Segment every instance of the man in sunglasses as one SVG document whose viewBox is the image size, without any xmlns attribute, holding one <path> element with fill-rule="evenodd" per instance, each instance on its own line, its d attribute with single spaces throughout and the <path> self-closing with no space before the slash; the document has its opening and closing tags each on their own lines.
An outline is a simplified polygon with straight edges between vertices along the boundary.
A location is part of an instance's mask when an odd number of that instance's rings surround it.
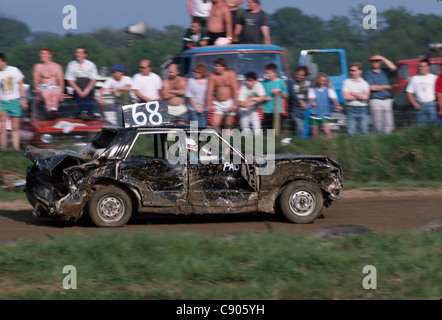
<svg viewBox="0 0 442 320">
<path fill-rule="evenodd" d="M 390 133 L 394 130 L 393 102 L 391 93 L 392 87 L 390 80 L 397 68 L 395 64 L 386 58 L 378 54 L 374 54 L 369 59 L 371 67 L 371 70 L 365 72 L 364 76 L 365 80 L 369 83 L 371 92 L 369 102 L 370 109 L 373 117 L 376 133 Z M 382 68 L 382 64 L 385 64 L 386 68 Z"/>
<path fill-rule="evenodd" d="M 132 88 L 134 92 L 140 103 L 144 102 L 157 101 L 161 99 L 162 95 L 162 80 L 160 76 L 152 72 L 152 64 L 150 60 L 144 59 L 139 62 L 140 73 L 134 74 L 133 79 Z"/>
</svg>

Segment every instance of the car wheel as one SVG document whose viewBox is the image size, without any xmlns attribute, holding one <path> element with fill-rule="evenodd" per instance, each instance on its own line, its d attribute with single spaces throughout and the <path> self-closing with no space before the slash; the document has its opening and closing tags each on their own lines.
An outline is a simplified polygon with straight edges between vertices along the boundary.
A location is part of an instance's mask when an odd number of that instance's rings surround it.
<svg viewBox="0 0 442 320">
<path fill-rule="evenodd" d="M 88 202 L 87 208 L 89 217 L 94 224 L 99 227 L 120 227 L 125 225 L 131 217 L 132 211 L 132 201 L 128 194 L 120 188 L 112 186 L 108 186 L 101 188 L 94 192 Z"/>
<path fill-rule="evenodd" d="M 295 181 L 285 187 L 280 197 L 280 207 L 285 217 L 292 222 L 297 223 L 310 223 L 316 219 L 322 210 L 323 202 L 323 196 L 321 191 L 318 186 L 313 183 L 306 181 Z"/>
</svg>

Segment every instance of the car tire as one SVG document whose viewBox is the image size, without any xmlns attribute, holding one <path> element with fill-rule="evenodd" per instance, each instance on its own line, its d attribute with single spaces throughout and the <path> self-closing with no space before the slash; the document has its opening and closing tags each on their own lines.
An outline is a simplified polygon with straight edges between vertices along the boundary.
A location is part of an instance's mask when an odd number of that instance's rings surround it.
<svg viewBox="0 0 442 320">
<path fill-rule="evenodd" d="M 88 202 L 87 209 L 90 220 L 98 227 L 123 227 L 129 220 L 132 213 L 132 202 L 130 196 L 125 191 L 120 188 L 112 186 L 105 186 L 94 192 Z"/>
<path fill-rule="evenodd" d="M 285 187 L 279 199 L 279 205 L 285 217 L 290 221 L 295 223 L 304 224 L 313 222 L 319 215 L 323 206 L 323 196 L 321 191 L 317 185 L 311 182 L 305 181 L 295 181 Z"/>
</svg>

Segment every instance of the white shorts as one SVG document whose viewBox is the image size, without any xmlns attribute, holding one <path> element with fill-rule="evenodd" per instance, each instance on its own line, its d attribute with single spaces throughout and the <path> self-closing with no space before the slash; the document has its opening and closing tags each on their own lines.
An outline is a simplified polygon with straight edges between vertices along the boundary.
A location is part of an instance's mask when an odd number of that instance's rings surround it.
<svg viewBox="0 0 442 320">
<path fill-rule="evenodd" d="M 229 99 L 224 101 L 219 101 L 215 100 L 213 103 L 214 109 L 216 110 L 212 113 L 217 114 L 225 114 L 229 116 L 233 116 L 237 114 L 235 113 L 237 112 L 230 110 L 234 102 L 233 99 Z"/>
</svg>

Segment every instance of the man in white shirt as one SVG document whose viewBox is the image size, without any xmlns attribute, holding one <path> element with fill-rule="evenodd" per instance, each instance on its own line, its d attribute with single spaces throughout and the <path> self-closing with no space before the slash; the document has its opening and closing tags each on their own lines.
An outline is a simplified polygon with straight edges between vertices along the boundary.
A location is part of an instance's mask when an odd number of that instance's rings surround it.
<svg viewBox="0 0 442 320">
<path fill-rule="evenodd" d="M 139 65 L 140 73 L 133 76 L 132 89 L 139 100 L 139 102 L 143 102 L 156 101 L 161 100 L 162 96 L 162 80 L 160 76 L 152 72 L 152 65 L 150 60 L 140 60 Z"/>
<path fill-rule="evenodd" d="M 107 104 L 103 99 L 103 94 L 106 90 L 114 96 L 114 108 L 116 112 L 117 120 L 117 125 L 122 126 L 122 113 L 121 109 L 122 105 L 127 105 L 131 103 L 130 94 L 131 87 L 132 83 L 132 78 L 125 76 L 125 67 L 121 64 L 114 64 L 111 70 L 112 72 L 112 77 L 110 77 L 104 82 L 102 87 L 100 91 L 98 102 L 101 106 L 105 106 Z"/>
<path fill-rule="evenodd" d="M 407 85 L 406 90 L 407 96 L 410 102 L 416 111 L 416 122 L 418 126 L 424 126 L 430 124 L 437 125 L 436 96 L 435 89 L 437 77 L 436 75 L 430 73 L 430 63 L 426 58 L 420 61 L 418 66 L 419 74 L 411 77 Z"/>
<path fill-rule="evenodd" d="M 346 107 L 348 120 L 347 133 L 350 137 L 355 136 L 357 124 L 359 124 L 359 131 L 361 135 L 368 135 L 368 113 L 367 115 L 368 100 L 370 96 L 370 85 L 362 77 L 363 70 L 362 69 L 362 64 L 358 62 L 350 63 L 350 78 L 343 81 L 342 92 L 343 97 L 346 101 Z"/>
<path fill-rule="evenodd" d="M 6 148 L 8 139 L 7 134 L 7 123 L 10 119 L 12 128 L 12 144 L 14 149 L 19 150 L 20 148 L 20 134 L 19 132 L 20 118 L 22 114 L 22 108 L 27 108 L 26 93 L 23 84 L 24 77 L 21 71 L 15 67 L 7 65 L 7 59 L 5 54 L 0 53 L 0 103 L 1 135 L 1 148 Z"/>
<path fill-rule="evenodd" d="M 245 75 L 246 81 L 246 85 L 242 85 L 238 94 L 238 100 L 240 120 L 240 124 L 242 129 L 248 129 L 252 126 L 255 135 L 260 133 L 261 125 L 259 117 L 258 107 L 265 101 L 266 92 L 263 86 L 257 79 L 257 74 L 254 72 L 247 72 Z"/>
<path fill-rule="evenodd" d="M 65 77 L 68 83 L 74 90 L 74 98 L 76 102 L 80 113 L 80 117 L 84 120 L 89 120 L 92 115 L 94 99 L 94 90 L 96 81 L 98 78 L 98 72 L 95 64 L 86 58 L 88 54 L 88 49 L 84 46 L 78 46 L 75 52 L 76 60 L 70 62 L 67 66 Z"/>
</svg>

